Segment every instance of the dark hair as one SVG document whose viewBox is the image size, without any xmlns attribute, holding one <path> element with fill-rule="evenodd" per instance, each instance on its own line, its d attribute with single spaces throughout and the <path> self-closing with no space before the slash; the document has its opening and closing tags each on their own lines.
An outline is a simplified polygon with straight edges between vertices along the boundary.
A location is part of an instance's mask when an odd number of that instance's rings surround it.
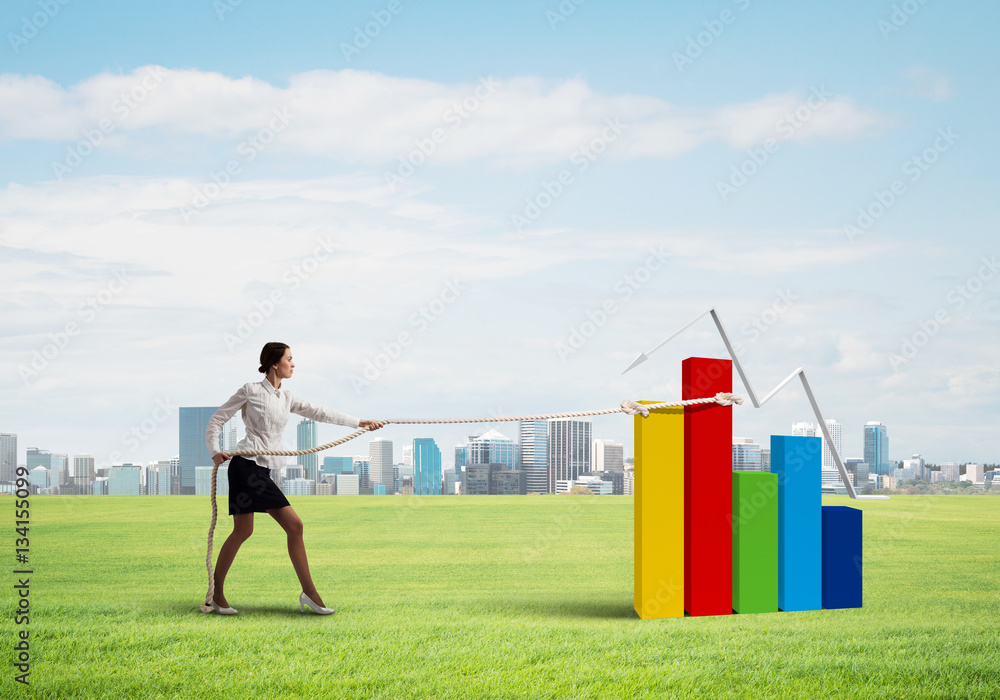
<svg viewBox="0 0 1000 700">
<path fill-rule="evenodd" d="M 267 342 L 264 346 L 260 354 L 260 366 L 257 371 L 266 374 L 272 366 L 280 362 L 284 354 L 285 349 L 290 348 L 287 344 L 276 342 Z"/>
</svg>

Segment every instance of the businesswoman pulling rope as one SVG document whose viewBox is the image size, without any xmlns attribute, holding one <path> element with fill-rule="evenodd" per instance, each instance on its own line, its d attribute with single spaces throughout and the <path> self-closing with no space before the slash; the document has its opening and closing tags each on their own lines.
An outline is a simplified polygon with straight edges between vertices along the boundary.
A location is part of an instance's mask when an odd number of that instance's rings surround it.
<svg viewBox="0 0 1000 700">
<path fill-rule="evenodd" d="M 225 578 L 241 545 L 253 533 L 254 512 L 266 512 L 286 531 L 289 556 L 302 587 L 299 601 L 302 612 L 306 605 L 318 614 L 332 614 L 334 609 L 326 607 L 311 578 L 303 538 L 303 523 L 270 475 L 270 469 L 280 469 L 286 458 L 272 455 L 257 455 L 250 458 L 218 451 L 218 438 L 224 424 L 239 410 L 246 428 L 246 435 L 236 446 L 237 450 L 280 450 L 282 435 L 291 412 L 319 421 L 356 428 L 379 429 L 385 424 L 381 421 L 364 420 L 302 401 L 282 387 L 282 381 L 291 378 L 294 368 L 290 347 L 284 343 L 268 342 L 262 349 L 258 371 L 266 375 L 262 381 L 246 383 L 212 415 L 208 423 L 206 442 L 215 465 L 231 459 L 228 470 L 229 494 L 229 514 L 234 517 L 233 531 L 220 549 L 214 572 L 214 592 L 210 605 L 217 613 L 232 615 L 238 612 L 228 604 L 224 591 Z"/>
</svg>

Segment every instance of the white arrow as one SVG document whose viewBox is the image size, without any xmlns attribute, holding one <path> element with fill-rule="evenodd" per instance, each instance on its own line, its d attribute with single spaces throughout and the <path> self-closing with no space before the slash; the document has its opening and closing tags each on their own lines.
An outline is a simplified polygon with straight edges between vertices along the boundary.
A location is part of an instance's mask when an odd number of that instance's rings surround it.
<svg viewBox="0 0 1000 700">
<path fill-rule="evenodd" d="M 845 485 L 851 499 L 889 499 L 887 495 L 858 495 L 855 491 L 849 475 L 832 439 L 828 428 L 802 367 L 796 369 L 761 400 L 758 400 L 757 395 L 739 360 L 726 331 L 714 306 L 697 316 L 673 334 L 646 353 L 641 353 L 622 374 L 627 372 L 648 359 L 648 356 L 673 339 L 707 314 L 710 314 L 755 408 L 759 408 L 773 397 L 793 379 L 798 376 L 836 464 L 842 481 Z"/>
</svg>

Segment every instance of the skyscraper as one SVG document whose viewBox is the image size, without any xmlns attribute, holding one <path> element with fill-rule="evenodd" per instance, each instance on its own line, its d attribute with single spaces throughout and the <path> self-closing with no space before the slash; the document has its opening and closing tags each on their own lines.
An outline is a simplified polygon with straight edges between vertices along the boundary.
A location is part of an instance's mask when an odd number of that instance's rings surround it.
<svg viewBox="0 0 1000 700">
<path fill-rule="evenodd" d="M 875 474 L 882 475 L 891 474 L 895 469 L 895 464 L 890 465 L 888 457 L 888 446 L 887 427 L 878 421 L 869 421 L 864 427 L 864 462 L 870 465 Z"/>
<path fill-rule="evenodd" d="M 309 449 L 317 446 L 316 435 L 316 425 L 314 420 L 305 418 L 297 424 L 297 450 Z M 304 468 L 305 472 L 305 479 L 311 480 L 315 483 L 318 482 L 317 476 L 318 456 L 317 452 L 312 454 L 299 455 L 296 459 L 298 464 Z"/>
<path fill-rule="evenodd" d="M 196 479 L 195 466 L 215 466 L 206 444 L 206 433 L 209 420 L 218 407 L 179 407 L 179 450 L 180 494 L 195 495 Z M 223 431 L 219 436 L 217 450 L 223 450 Z"/>
<path fill-rule="evenodd" d="M 593 449 L 592 453 L 593 461 L 591 471 L 594 472 L 613 471 L 622 472 L 624 468 L 623 457 L 623 443 L 598 439 L 593 442 Z"/>
<path fill-rule="evenodd" d="M 812 437 L 816 436 L 816 426 L 810 422 L 792 423 L 792 436 L 807 436 Z"/>
<path fill-rule="evenodd" d="M 382 438 L 377 438 L 369 442 L 369 481 L 371 485 L 380 484 L 386 487 L 387 491 L 393 487 L 393 444 L 391 440 Z"/>
<path fill-rule="evenodd" d="M 509 470 L 516 470 L 518 466 L 518 447 L 516 443 L 496 430 L 492 429 L 481 435 L 470 438 L 466 448 L 466 456 L 467 464 L 478 464 L 501 463 L 506 464 Z"/>
<path fill-rule="evenodd" d="M 547 489 L 549 493 L 555 493 L 556 481 L 563 480 L 576 480 L 580 475 L 589 471 L 591 461 L 590 450 L 591 446 L 592 424 L 591 420 L 565 419 L 548 419 L 549 446 L 548 455 L 548 476 Z"/>
<path fill-rule="evenodd" d="M 412 444 L 413 466 L 413 495 L 440 495 L 442 478 L 441 453 L 433 438 L 415 438 Z"/>
<path fill-rule="evenodd" d="M 454 470 L 458 481 L 461 481 L 462 467 L 466 466 L 466 445 L 458 445 L 455 447 Z"/>
<path fill-rule="evenodd" d="M 751 438 L 741 437 L 732 437 L 732 469 L 736 471 L 763 471 L 762 458 L 762 447 Z"/>
<path fill-rule="evenodd" d="M 525 475 L 527 493 L 548 493 L 548 471 L 549 429 L 547 420 L 520 421 L 519 452 L 519 468 Z"/>
<path fill-rule="evenodd" d="M 17 452 L 17 434 L 0 433 L 0 482 L 11 483 L 16 480 Z"/>
<path fill-rule="evenodd" d="M 323 461 L 322 470 L 325 474 L 342 474 L 353 473 L 353 458 L 349 456 L 326 456 Z"/>
<path fill-rule="evenodd" d="M 73 457 L 73 478 L 76 494 L 92 494 L 92 482 L 96 479 L 95 466 L 95 459 L 94 455 L 78 454 Z"/>
<path fill-rule="evenodd" d="M 834 419 L 826 419 L 825 421 L 829 432 L 833 441 L 833 445 L 836 449 L 838 454 L 843 455 L 842 438 L 842 425 Z M 824 438 L 823 445 L 822 470 L 837 469 L 836 464 L 830 446 Z"/>
</svg>

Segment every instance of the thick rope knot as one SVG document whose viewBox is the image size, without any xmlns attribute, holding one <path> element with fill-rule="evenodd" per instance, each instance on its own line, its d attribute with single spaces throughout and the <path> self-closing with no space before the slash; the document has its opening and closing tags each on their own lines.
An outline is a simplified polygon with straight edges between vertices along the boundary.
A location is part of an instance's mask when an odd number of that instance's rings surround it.
<svg viewBox="0 0 1000 700">
<path fill-rule="evenodd" d="M 742 405 L 743 399 L 740 395 L 732 393 L 720 392 L 713 398 L 717 403 L 724 406 L 732 405 L 733 404 Z"/>
<path fill-rule="evenodd" d="M 625 399 L 621 403 L 621 411 L 629 415 L 635 415 L 640 414 L 647 418 L 649 411 L 649 409 L 645 406 L 634 401 Z"/>
</svg>

